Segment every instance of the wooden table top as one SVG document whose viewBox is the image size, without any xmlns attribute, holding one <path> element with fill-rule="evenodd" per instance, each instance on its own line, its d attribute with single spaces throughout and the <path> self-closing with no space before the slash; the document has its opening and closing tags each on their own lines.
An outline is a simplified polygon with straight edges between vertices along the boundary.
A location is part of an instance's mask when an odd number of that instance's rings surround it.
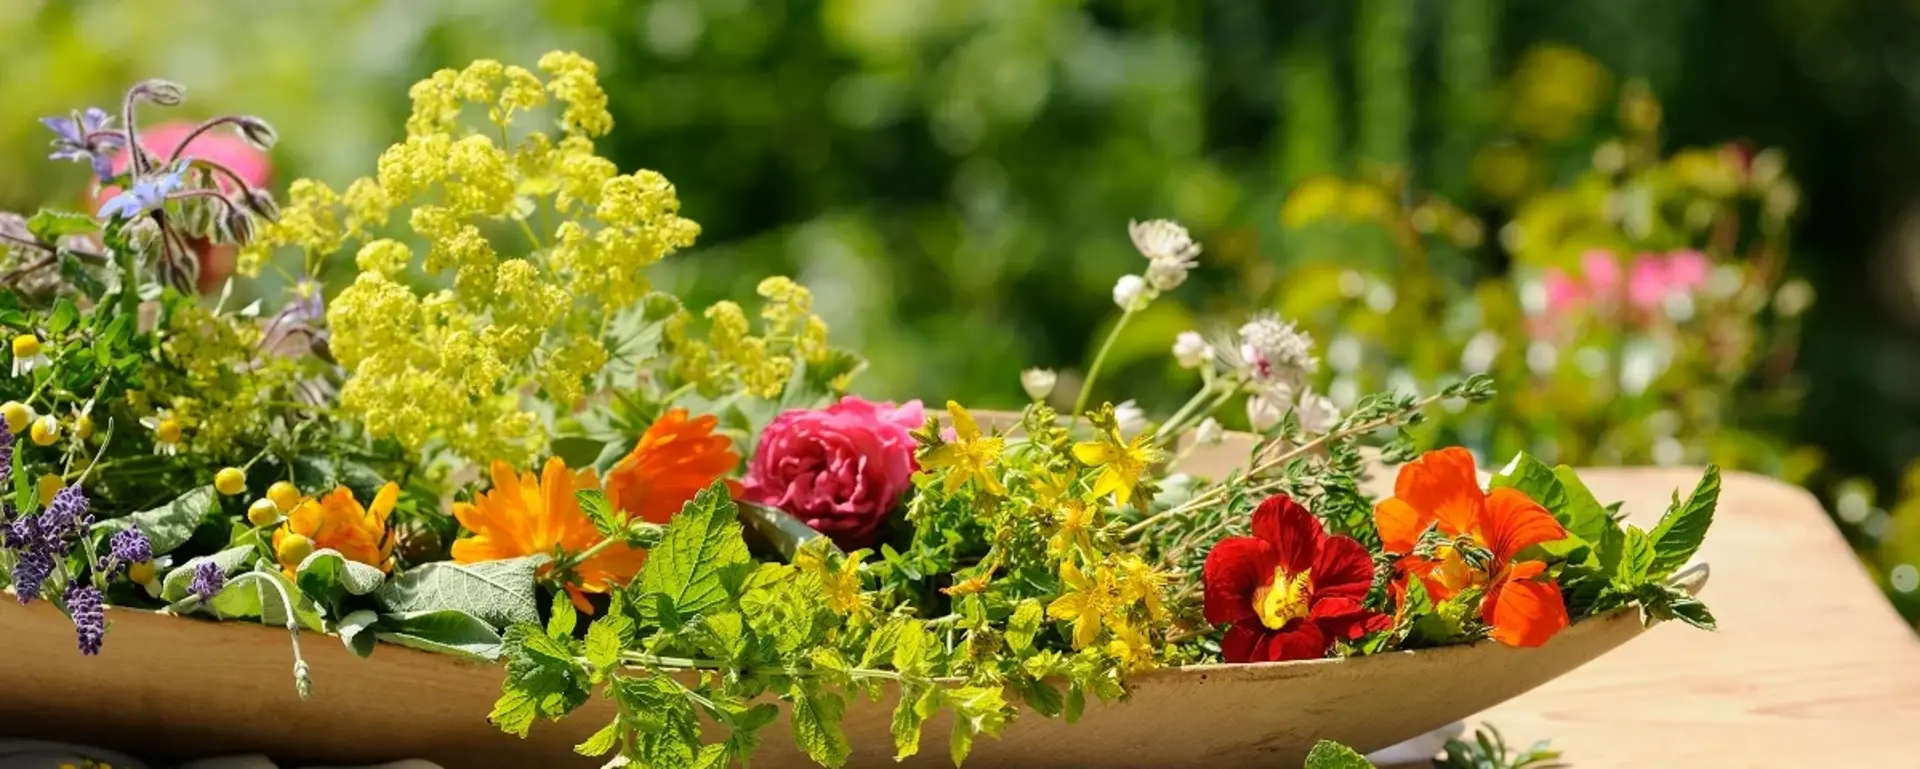
<svg viewBox="0 0 1920 769">
<path fill-rule="evenodd" d="M 1727 475 L 1715 521 L 1700 555 L 1712 572 L 1701 596 L 1718 619 L 1719 631 L 1710 633 L 1670 622 L 1556 681 L 1469 720 L 1468 727 L 1490 722 L 1516 747 L 1546 738 L 1578 769 L 1683 767 L 1920 767 L 1920 640 L 1887 603 L 1812 495 L 1797 487 L 1749 474 Z M 1689 490 L 1700 472 L 1678 469 L 1583 470 L 1582 476 L 1602 501 L 1623 500 L 1633 523 L 1650 528 L 1666 506 L 1671 489 Z"/>
</svg>

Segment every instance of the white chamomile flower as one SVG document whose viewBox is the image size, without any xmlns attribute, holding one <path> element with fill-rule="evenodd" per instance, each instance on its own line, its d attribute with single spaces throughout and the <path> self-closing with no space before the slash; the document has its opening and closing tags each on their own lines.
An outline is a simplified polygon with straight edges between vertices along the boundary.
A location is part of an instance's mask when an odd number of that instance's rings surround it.
<svg viewBox="0 0 1920 769">
<path fill-rule="evenodd" d="M 1124 311 L 1136 311 L 1144 308 L 1151 300 L 1148 284 L 1141 276 L 1128 274 L 1118 279 L 1113 289 L 1114 303 Z"/>
<path fill-rule="evenodd" d="M 1201 334 L 1193 331 L 1185 331 L 1178 335 L 1172 349 L 1172 353 L 1181 367 L 1187 369 L 1196 369 L 1209 363 L 1214 357 L 1213 349 Z"/>
<path fill-rule="evenodd" d="M 1035 401 L 1043 401 L 1051 394 L 1057 384 L 1057 376 L 1055 372 L 1049 369 L 1034 368 L 1025 370 L 1021 375 L 1021 384 L 1028 397 Z"/>
<path fill-rule="evenodd" d="M 179 419 L 169 409 L 161 409 L 151 416 L 143 417 L 139 422 L 154 433 L 154 453 L 173 457 L 179 451 L 184 429 Z"/>
<path fill-rule="evenodd" d="M 15 377 L 23 376 L 37 367 L 49 365 L 51 361 L 45 353 L 40 339 L 34 334 L 21 334 L 12 339 L 12 349 L 13 357 L 12 372 Z"/>
</svg>

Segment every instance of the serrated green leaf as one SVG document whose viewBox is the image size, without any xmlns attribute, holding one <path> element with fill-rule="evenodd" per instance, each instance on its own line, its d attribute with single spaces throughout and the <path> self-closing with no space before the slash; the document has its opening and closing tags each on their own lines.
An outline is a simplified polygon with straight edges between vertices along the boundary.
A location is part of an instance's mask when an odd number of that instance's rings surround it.
<svg viewBox="0 0 1920 769">
<path fill-rule="evenodd" d="M 929 702 L 938 692 L 925 684 L 901 683 L 900 688 L 900 698 L 893 712 L 890 728 L 896 747 L 896 761 L 901 761 L 918 753 L 922 726 L 932 706 Z"/>
<path fill-rule="evenodd" d="M 899 633 L 896 637 L 892 658 L 893 668 L 906 676 L 926 676 L 931 668 L 930 650 L 933 640 L 923 623 L 909 621 L 901 625 Z"/>
<path fill-rule="evenodd" d="M 600 489 L 583 489 L 576 492 L 576 498 L 582 510 L 593 523 L 602 537 L 610 537 L 619 535 L 624 531 L 625 522 L 614 510 L 610 501 Z"/>
<path fill-rule="evenodd" d="M 992 686 L 964 686 L 949 690 L 945 698 L 954 708 L 955 716 L 950 745 L 951 757 L 956 767 L 960 766 L 970 752 L 975 735 L 997 736 L 1007 717 L 1007 708 L 1002 687 Z"/>
<path fill-rule="evenodd" d="M 1303 769 L 1374 769 L 1374 765 L 1361 754 L 1348 747 L 1329 741 L 1323 740 L 1316 743 L 1306 757 Z"/>
<path fill-rule="evenodd" d="M 586 656 L 592 665 L 601 670 L 608 670 L 616 665 L 621 654 L 632 641 L 634 630 L 632 621 L 624 616 L 611 614 L 594 622 L 589 626 L 584 645 Z"/>
<path fill-rule="evenodd" d="M 496 702 L 493 709 L 489 714 L 488 719 L 504 732 L 524 738 L 539 714 L 539 710 L 536 699 L 530 692 L 519 690 L 509 690 L 504 692 Z"/>
<path fill-rule="evenodd" d="M 729 745 L 722 743 L 701 745 L 692 763 L 693 769 L 723 769 L 727 766 L 732 755 Z"/>
<path fill-rule="evenodd" d="M 1566 501 L 1560 510 L 1549 509 L 1570 533 L 1588 543 L 1600 542 L 1605 535 L 1607 529 L 1614 528 L 1609 514 L 1572 468 L 1566 465 L 1560 465 L 1553 468 L 1552 473 L 1561 485 Z"/>
<path fill-rule="evenodd" d="M 729 663 L 737 662 L 745 656 L 747 640 L 747 626 L 743 617 L 737 612 L 724 612 L 706 616 L 701 620 L 698 642 L 701 649 L 716 659 Z"/>
<path fill-rule="evenodd" d="M 224 574 L 230 574 L 258 558 L 258 550 L 250 545 L 224 549 L 208 556 L 201 556 L 190 559 L 169 571 L 163 580 L 160 599 L 171 603 L 185 599 L 190 591 L 195 571 L 201 563 L 210 561 L 218 564 Z"/>
<path fill-rule="evenodd" d="M 371 655 L 377 639 L 370 629 L 379 619 L 377 613 L 370 610 L 359 610 L 348 614 L 337 623 L 335 631 L 349 650 L 357 656 L 363 658 Z"/>
<path fill-rule="evenodd" d="M 1622 587 L 1630 589 L 1647 582 L 1655 555 L 1652 542 L 1646 533 L 1636 527 L 1628 526 L 1624 531 L 1624 535 L 1620 560 L 1614 574 L 1614 581 Z"/>
<path fill-rule="evenodd" d="M 1032 648 L 1034 638 L 1044 618 L 1044 609 L 1038 600 L 1030 598 L 1021 602 L 1008 620 L 1005 637 L 1010 648 L 1017 653 L 1024 653 Z"/>
<path fill-rule="evenodd" d="M 729 597 L 728 582 L 732 581 L 736 589 L 751 563 L 736 515 L 737 511 L 723 482 L 716 481 L 714 485 L 703 490 L 674 517 L 660 543 L 652 550 L 639 578 L 642 593 L 649 596 L 665 597 L 682 617 L 694 616 L 726 603 Z M 644 619 L 655 620 L 658 604 L 656 600 L 642 600 L 637 603 Z"/>
<path fill-rule="evenodd" d="M 527 633 L 522 642 L 527 652 L 544 657 L 554 661 L 569 662 L 574 658 L 574 652 L 570 639 L 559 639 L 544 633 Z"/>
<path fill-rule="evenodd" d="M 1678 502 L 1667 511 L 1649 536 L 1653 552 L 1652 559 L 1647 575 L 1649 579 L 1663 579 L 1684 565 L 1698 551 L 1712 522 L 1720 490 L 1720 476 L 1718 467 L 1709 465 L 1700 481 L 1684 503 Z"/>
<path fill-rule="evenodd" d="M 575 746 L 574 750 L 577 754 L 593 757 L 597 757 L 605 754 L 613 749 L 617 743 L 621 732 L 621 722 L 617 719 L 610 722 L 597 731 L 585 741 Z"/>
<path fill-rule="evenodd" d="M 331 598 L 342 592 L 352 595 L 366 595 L 377 589 L 385 580 L 385 574 L 375 567 L 347 559 L 336 550 L 323 549 L 310 554 L 296 569 L 296 580 L 301 590 L 310 596 Z"/>
<path fill-rule="evenodd" d="M 842 727 L 845 703 L 839 694 L 821 689 L 808 682 L 800 682 L 789 691 L 791 706 L 791 729 L 796 742 L 812 760 L 827 767 L 843 766 L 850 753 L 850 747 Z"/>
<path fill-rule="evenodd" d="M 1569 505 L 1568 493 L 1551 468 L 1525 452 L 1520 452 L 1505 467 L 1493 476 L 1490 486 L 1494 488 L 1513 488 L 1523 493 L 1559 518 Z M 1567 520 L 1561 519 L 1564 526 Z"/>
<path fill-rule="evenodd" d="M 502 685 L 502 695 L 490 717 L 504 731 L 523 736 L 536 717 L 560 718 L 583 704 L 589 696 L 589 679 L 585 672 L 571 657 L 560 659 L 553 656 L 551 646 L 560 644 L 544 634 L 544 630 L 535 623 L 521 623 L 510 627 L 502 638 L 502 655 L 506 660 L 506 677 Z M 535 652 L 532 645 L 540 645 L 546 652 Z"/>
<path fill-rule="evenodd" d="M 1023 701 L 1037 713 L 1050 718 L 1059 716 L 1063 707 L 1063 699 L 1059 691 L 1046 681 L 1023 678 L 1010 679 L 1010 682 L 1016 684 Z"/>
<path fill-rule="evenodd" d="M 496 662 L 502 653 L 502 639 L 499 633 L 483 620 L 454 609 L 422 612 L 383 614 L 375 628 L 376 637 L 383 642 L 481 662 Z"/>
<path fill-rule="evenodd" d="M 556 591 L 548 620 L 547 633 L 550 637 L 563 640 L 571 638 L 577 626 L 578 613 L 571 601 L 569 594 L 564 591 Z"/>
<path fill-rule="evenodd" d="M 187 491 L 161 507 L 99 522 L 93 526 L 95 531 L 117 532 L 132 524 L 146 535 L 156 556 L 170 553 L 188 541 L 199 526 L 216 508 L 216 492 L 212 485 L 207 485 Z"/>
<path fill-rule="evenodd" d="M 41 241 L 47 243 L 55 243 L 61 238 L 72 235 L 93 233 L 99 231 L 99 225 L 94 218 L 85 214 L 42 208 L 26 221 L 26 226 L 29 232 Z"/>
<path fill-rule="evenodd" d="M 891 662 L 903 625 L 913 621 L 902 617 L 882 625 L 869 636 L 866 647 L 861 657 L 860 666 L 866 668 L 872 668 Z"/>
<path fill-rule="evenodd" d="M 376 601 L 386 613 L 426 612 L 449 609 L 463 612 L 478 618 L 499 629 L 518 623 L 539 623 L 536 605 L 535 577 L 538 567 L 547 560 L 545 556 L 530 556 L 515 559 L 468 564 L 441 562 L 424 564 L 384 583 L 373 593 Z"/>
</svg>

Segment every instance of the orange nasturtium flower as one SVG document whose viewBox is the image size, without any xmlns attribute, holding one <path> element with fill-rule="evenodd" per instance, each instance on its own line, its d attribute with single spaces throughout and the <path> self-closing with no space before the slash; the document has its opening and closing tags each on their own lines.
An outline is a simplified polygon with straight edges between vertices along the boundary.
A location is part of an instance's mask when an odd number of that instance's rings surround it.
<svg viewBox="0 0 1920 769">
<path fill-rule="evenodd" d="M 302 561 L 314 551 L 329 549 L 337 551 L 345 558 L 387 571 L 391 569 L 395 542 L 387 523 L 400 495 L 397 484 L 389 482 L 377 492 L 370 506 L 362 507 L 348 488 L 340 486 L 322 496 L 301 500 L 288 515 L 284 525 L 276 529 L 272 538 L 273 549 L 286 574 L 291 577 Z"/>
<path fill-rule="evenodd" d="M 1480 612 L 1494 639 L 1511 646 L 1540 646 L 1569 623 L 1559 585 L 1545 575 L 1544 561 L 1516 559 L 1529 546 L 1566 539 L 1569 533 L 1548 511 L 1521 491 L 1505 487 L 1483 492 L 1477 479 L 1472 454 L 1457 447 L 1427 453 L 1402 468 L 1396 480 L 1395 495 L 1376 505 L 1376 522 L 1385 552 L 1401 554 L 1400 567 L 1405 575 L 1418 577 L 1433 600 L 1442 601 L 1470 588 L 1485 590 Z M 1431 558 L 1411 555 L 1424 531 L 1437 525 L 1438 532 L 1453 540 L 1467 538 L 1491 557 L 1483 564 L 1470 563 L 1454 546 L 1439 546 Z"/>
<path fill-rule="evenodd" d="M 736 469 L 740 459 L 729 438 L 713 434 L 719 420 L 711 415 L 690 419 L 686 409 L 676 408 L 668 411 L 646 431 L 633 450 L 608 472 L 606 494 L 614 507 L 638 516 L 645 521 L 663 525 L 700 491 L 707 488 L 717 479 Z M 733 494 L 737 498 L 740 490 L 737 483 L 728 481 Z"/>
<path fill-rule="evenodd" d="M 550 458 L 538 478 L 531 472 L 517 474 L 509 463 L 495 460 L 490 467 L 493 484 L 491 491 L 475 495 L 473 503 L 456 503 L 452 509 L 457 520 L 474 534 L 456 541 L 450 550 L 454 561 L 463 564 L 510 559 L 536 554 L 581 553 L 605 540 L 581 507 L 575 494 L 582 489 L 599 489 L 599 481 L 593 470 L 571 471 L 560 458 Z M 583 592 L 604 593 L 614 584 L 627 582 L 639 571 L 648 553 L 614 542 L 574 567 L 575 582 L 565 586 L 572 600 L 583 611 L 593 611 Z M 552 565 L 542 566 L 543 573 Z"/>
</svg>

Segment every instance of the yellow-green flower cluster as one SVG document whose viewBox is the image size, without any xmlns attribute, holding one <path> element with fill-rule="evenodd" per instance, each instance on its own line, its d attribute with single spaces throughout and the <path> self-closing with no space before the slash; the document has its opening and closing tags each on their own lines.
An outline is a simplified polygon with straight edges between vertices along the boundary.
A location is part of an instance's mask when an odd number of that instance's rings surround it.
<svg viewBox="0 0 1920 769">
<path fill-rule="evenodd" d="M 251 437 L 259 438 L 267 425 L 263 415 L 278 402 L 288 401 L 299 371 L 292 359 L 259 349 L 264 332 L 254 318 L 217 313 L 193 304 L 174 308 L 168 326 L 170 331 L 160 350 L 169 367 L 148 370 L 150 396 L 165 398 L 175 421 L 182 427 L 181 441 L 187 450 L 224 458 Z"/>
<path fill-rule="evenodd" d="M 819 363 L 829 358 L 828 327 L 811 309 L 811 291 L 788 278 L 775 276 L 762 281 L 756 291 L 766 301 L 761 310 L 762 332 L 756 336 L 744 309 L 732 301 L 715 302 L 703 313 L 709 325 L 704 340 L 689 333 L 692 316 L 684 310 L 668 321 L 665 333 L 673 357 L 672 370 L 675 377 L 709 394 L 739 389 L 757 397 L 771 398 L 780 394 L 798 362 Z M 844 389 L 845 381 L 833 382 L 835 389 Z"/>
<path fill-rule="evenodd" d="M 627 175 L 594 151 L 593 138 L 608 133 L 613 123 L 593 63 L 573 53 L 555 52 L 541 58 L 539 72 L 482 59 L 461 70 L 443 70 L 414 85 L 406 137 L 380 155 L 373 176 L 357 180 L 341 195 L 316 182 L 297 182 L 285 212 L 246 259 L 251 268 L 273 247 L 292 246 L 322 257 L 354 242 L 358 278 L 328 305 L 333 354 L 351 373 L 340 394 L 340 405 L 377 437 L 392 437 L 414 451 L 445 449 L 472 461 L 529 462 L 545 443 L 544 424 L 521 400 L 537 392 L 564 410 L 576 404 L 610 357 L 604 340 L 613 318 L 641 302 L 650 290 L 644 269 L 695 240 L 699 225 L 680 216 L 676 189 L 661 174 L 643 170 Z M 516 119 L 550 106 L 560 111 L 558 136 L 536 130 L 509 144 Z M 464 122 L 468 108 L 479 105 L 492 125 L 476 131 Z M 413 238 L 381 238 L 388 221 L 405 224 Z M 416 290 L 408 274 L 420 275 L 448 289 Z"/>
</svg>

